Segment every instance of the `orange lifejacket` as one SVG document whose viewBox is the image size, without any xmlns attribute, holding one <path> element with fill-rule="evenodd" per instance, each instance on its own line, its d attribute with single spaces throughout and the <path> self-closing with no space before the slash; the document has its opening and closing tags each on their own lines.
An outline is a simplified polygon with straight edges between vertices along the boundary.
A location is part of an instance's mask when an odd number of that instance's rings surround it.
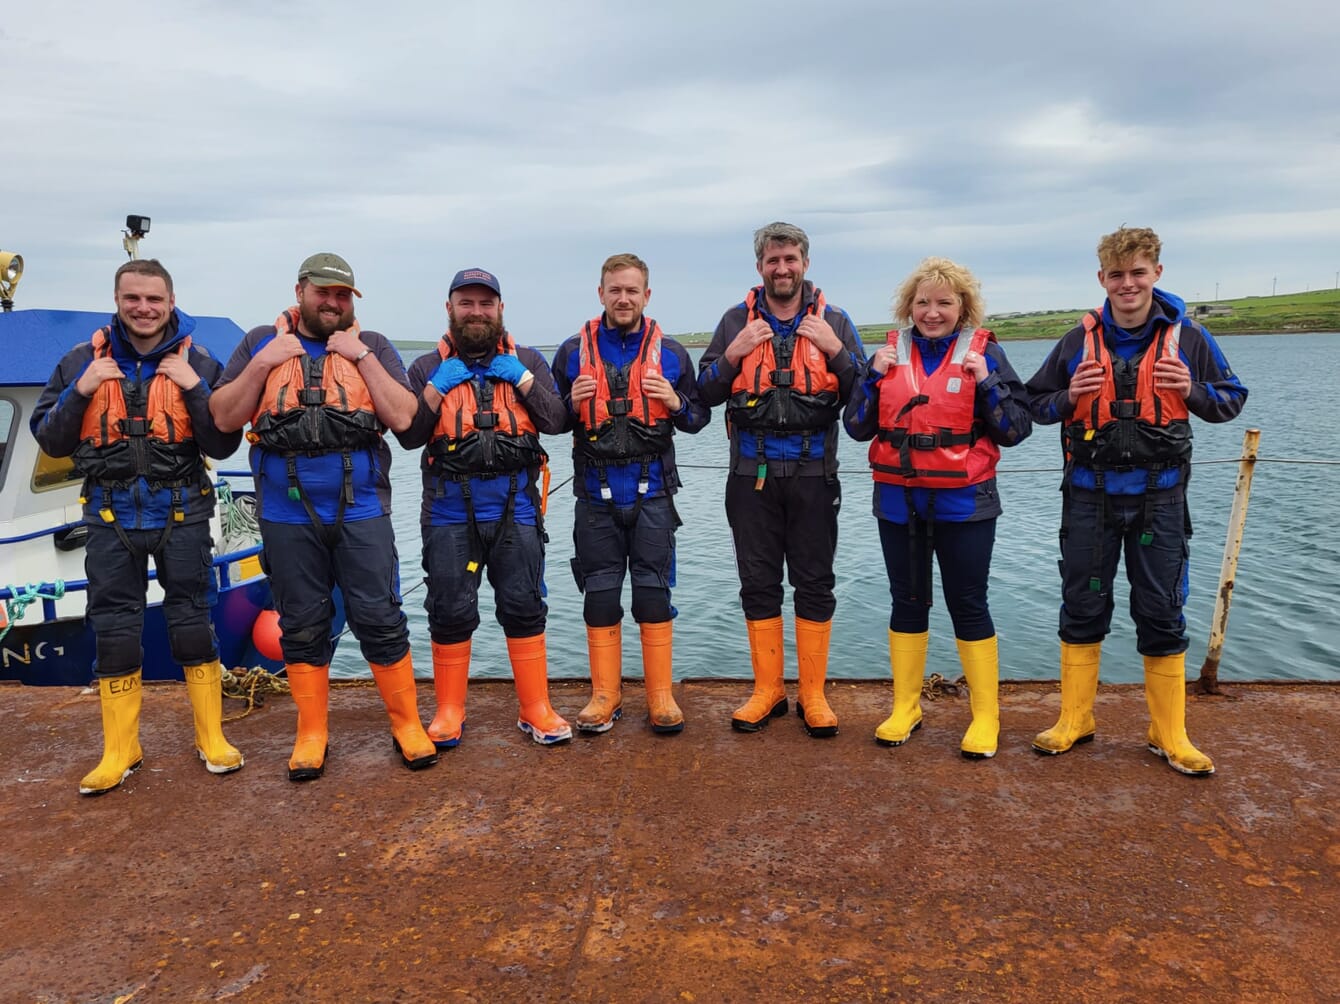
<svg viewBox="0 0 1340 1004">
<path fill-rule="evenodd" d="M 1103 336 L 1102 313 L 1092 310 L 1084 317 L 1084 360 L 1096 360 L 1103 366 L 1104 380 L 1102 390 L 1083 395 L 1076 401 L 1072 419 L 1063 427 L 1063 441 L 1067 457 L 1083 467 L 1100 470 L 1140 468 L 1154 470 L 1181 465 L 1191 458 L 1192 433 L 1186 401 L 1178 392 L 1155 387 L 1154 364 L 1161 358 L 1178 359 L 1181 324 L 1158 323 L 1155 335 L 1140 355 L 1127 362 L 1110 351 Z M 1118 370 L 1122 371 L 1124 390 L 1119 389 Z"/>
<path fill-rule="evenodd" d="M 926 488 L 947 488 L 978 484 L 994 477 L 1001 451 L 982 431 L 975 415 L 977 380 L 963 368 L 963 359 L 970 350 L 984 355 L 988 343 L 996 339 L 991 331 L 979 328 L 971 332 L 959 330 L 949 354 L 929 376 L 910 329 L 888 333 L 897 345 L 897 365 L 890 366 L 879 383 L 879 431 L 869 450 L 869 458 L 876 482 Z"/>
<path fill-rule="evenodd" d="M 824 434 L 839 417 L 840 406 L 838 377 L 830 370 L 824 353 L 808 339 L 797 335 L 785 340 L 785 352 L 777 352 L 784 346 L 771 339 L 755 347 L 741 362 L 741 369 L 732 384 L 732 393 L 727 405 L 727 416 L 732 427 L 761 434 Z M 746 296 L 747 323 L 758 318 L 761 287 L 756 287 Z M 822 292 L 816 290 L 816 299 L 805 311 L 823 318 L 826 306 Z"/>
<path fill-rule="evenodd" d="M 315 358 L 305 352 L 273 368 L 268 375 L 247 438 L 265 448 L 284 453 L 320 454 L 375 447 L 386 430 L 376 415 L 375 404 L 357 366 L 337 353 L 327 353 Z M 289 307 L 275 322 L 276 335 L 298 331 L 298 307 Z"/>
<path fill-rule="evenodd" d="M 578 454 L 589 463 L 647 461 L 658 457 L 670 448 L 673 432 L 669 409 L 662 400 L 648 395 L 643 389 L 643 381 L 648 374 L 662 375 L 662 332 L 656 321 L 646 318 L 640 351 L 625 371 L 613 374 L 601 358 L 598 338 L 602 318 L 596 317 L 583 327 L 579 344 L 579 374 L 596 379 L 596 395 L 582 405 L 579 417 L 581 428 L 574 431 L 574 446 Z M 611 376 L 621 386 L 618 394 L 611 387 Z"/>
<path fill-rule="evenodd" d="M 85 411 L 81 426 L 81 441 L 73 456 L 82 474 L 97 484 L 124 483 L 143 476 L 155 486 L 180 486 L 191 482 L 203 469 L 202 458 L 193 438 L 192 422 L 180 387 L 159 370 L 145 383 L 127 378 L 105 380 L 98 386 Z M 92 334 L 93 359 L 111 356 L 110 328 L 104 327 Z M 190 352 L 191 336 L 185 336 L 176 350 L 185 355 Z"/>
<path fill-rule="evenodd" d="M 462 479 L 502 473 L 514 473 L 546 463 L 547 456 L 540 443 L 536 426 L 515 387 L 507 381 L 489 378 L 482 381 L 472 378 L 456 386 L 443 396 L 439 416 L 423 459 L 424 467 L 443 477 Z M 459 353 L 445 335 L 438 343 L 438 354 L 443 361 Z M 498 354 L 516 355 L 515 344 L 505 331 L 496 346 Z"/>
</svg>

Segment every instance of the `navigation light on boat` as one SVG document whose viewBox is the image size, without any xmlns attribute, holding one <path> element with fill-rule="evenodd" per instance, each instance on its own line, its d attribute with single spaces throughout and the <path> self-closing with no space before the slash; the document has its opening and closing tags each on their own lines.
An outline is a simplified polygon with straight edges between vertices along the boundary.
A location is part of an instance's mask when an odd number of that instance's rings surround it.
<svg viewBox="0 0 1340 1004">
<path fill-rule="evenodd" d="M 10 252 L 0 251 L 0 307 L 5 311 L 12 311 L 13 301 L 13 293 L 23 273 L 23 260 L 20 254 Z"/>
</svg>

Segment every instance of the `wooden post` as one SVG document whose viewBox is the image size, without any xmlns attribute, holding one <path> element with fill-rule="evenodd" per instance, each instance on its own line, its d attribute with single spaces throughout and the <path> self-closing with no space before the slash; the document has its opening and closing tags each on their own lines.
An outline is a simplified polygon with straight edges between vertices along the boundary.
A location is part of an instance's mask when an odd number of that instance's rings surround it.
<svg viewBox="0 0 1340 1004">
<path fill-rule="evenodd" d="M 1241 547 L 1260 435 L 1260 429 L 1249 429 L 1245 432 L 1233 505 L 1230 516 L 1207 654 L 1194 688 L 1198 693 L 1222 695 L 1218 682 L 1218 670 L 1222 654 L 1239 552 Z"/>
</svg>

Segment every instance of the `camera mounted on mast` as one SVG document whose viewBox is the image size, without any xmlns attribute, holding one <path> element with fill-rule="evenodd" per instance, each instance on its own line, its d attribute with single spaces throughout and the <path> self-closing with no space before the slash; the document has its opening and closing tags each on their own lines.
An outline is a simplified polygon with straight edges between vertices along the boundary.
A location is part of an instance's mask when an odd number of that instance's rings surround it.
<svg viewBox="0 0 1340 1004">
<path fill-rule="evenodd" d="M 150 229 L 151 220 L 149 216 L 128 215 L 123 233 L 123 247 L 131 260 L 138 259 L 138 242 L 147 235 Z"/>
</svg>

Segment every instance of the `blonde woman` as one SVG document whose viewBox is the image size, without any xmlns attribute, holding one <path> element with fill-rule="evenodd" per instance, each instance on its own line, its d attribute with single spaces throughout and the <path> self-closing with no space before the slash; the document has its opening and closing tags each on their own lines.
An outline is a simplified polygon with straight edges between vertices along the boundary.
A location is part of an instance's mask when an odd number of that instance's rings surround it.
<svg viewBox="0 0 1340 1004">
<path fill-rule="evenodd" d="M 870 460 L 874 478 L 874 505 L 892 598 L 888 640 L 894 687 L 892 715 L 875 730 L 876 742 L 888 746 L 901 746 L 923 723 L 920 699 L 927 655 L 933 555 L 938 559 L 943 592 L 971 696 L 972 722 L 959 747 L 965 759 L 994 757 L 999 733 L 997 640 L 987 601 L 988 575 L 1000 505 L 995 476 L 1000 447 L 1016 445 L 1029 435 L 1032 423 L 1023 386 L 991 332 L 980 327 L 984 313 L 978 282 L 969 270 L 946 258 L 925 258 L 899 288 L 893 312 L 898 328 L 888 333 L 887 343 L 874 352 L 863 378 L 856 384 L 844 414 L 845 429 L 856 441 L 871 441 Z"/>
</svg>

